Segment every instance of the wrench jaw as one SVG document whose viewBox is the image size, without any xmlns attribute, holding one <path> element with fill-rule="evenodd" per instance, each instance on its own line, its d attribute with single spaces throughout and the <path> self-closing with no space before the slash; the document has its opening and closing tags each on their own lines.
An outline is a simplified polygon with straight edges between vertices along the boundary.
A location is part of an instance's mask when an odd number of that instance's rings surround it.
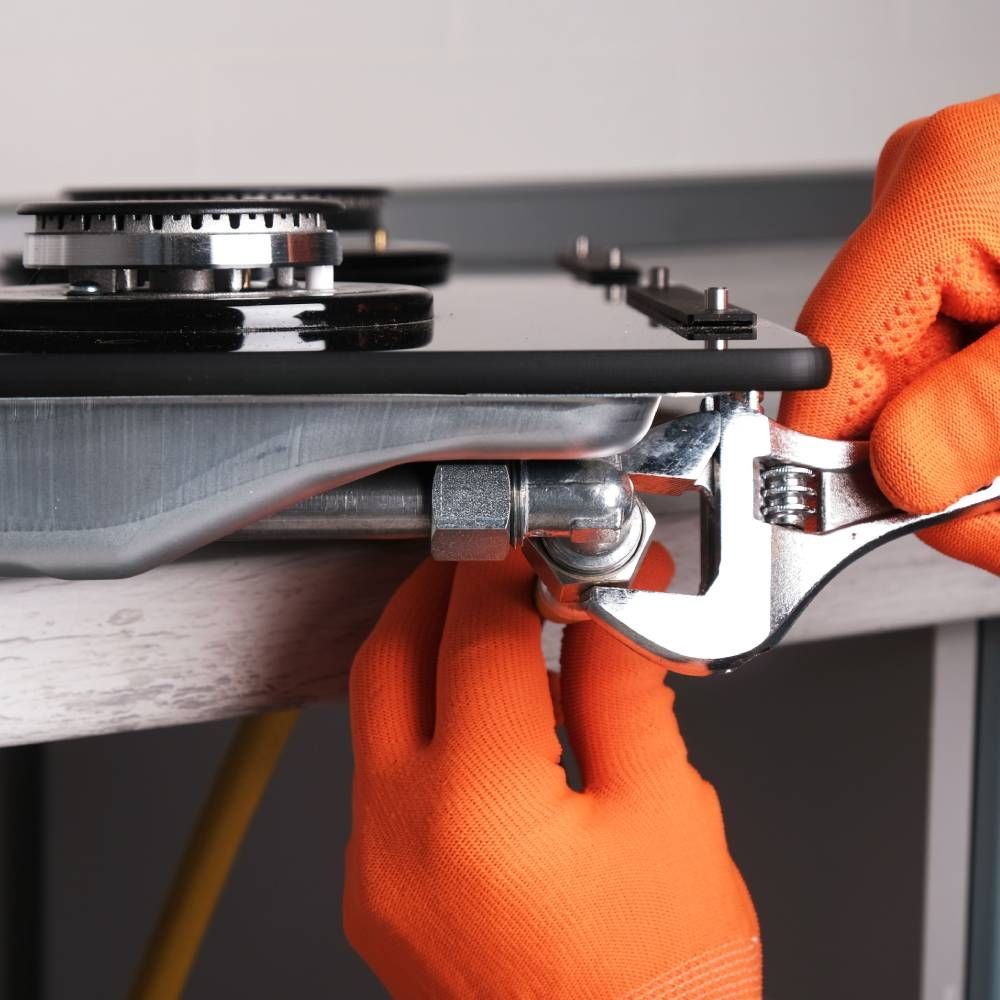
<svg viewBox="0 0 1000 1000">
<path fill-rule="evenodd" d="M 653 427 L 645 437 L 621 457 L 623 471 L 628 474 L 637 492 L 651 494 L 678 495 L 693 489 L 710 490 L 712 468 L 721 439 L 723 423 L 722 414 L 712 409 L 682 416 Z"/>
<path fill-rule="evenodd" d="M 726 671 L 768 647 L 772 638 L 766 588 L 760 588 L 732 593 L 730 577 L 722 577 L 703 595 L 660 594 L 594 586 L 587 594 L 583 606 L 594 621 L 614 634 L 637 652 L 656 662 L 667 662 L 673 671 L 700 675 L 704 664 L 714 671 Z M 733 615 L 733 606 L 740 607 L 738 615 Z"/>
<path fill-rule="evenodd" d="M 652 658 L 670 661 L 675 669 L 682 663 L 706 664 L 715 669 L 726 669 L 765 645 L 771 633 L 772 527 L 758 516 L 760 504 L 757 463 L 770 455 L 770 420 L 745 402 L 719 398 L 710 416 L 719 421 L 718 443 L 705 470 L 696 476 L 684 475 L 689 487 L 704 492 L 702 590 L 701 595 L 657 594 L 596 585 L 584 594 L 583 607 L 594 620 L 622 637 L 632 647 Z"/>
</svg>

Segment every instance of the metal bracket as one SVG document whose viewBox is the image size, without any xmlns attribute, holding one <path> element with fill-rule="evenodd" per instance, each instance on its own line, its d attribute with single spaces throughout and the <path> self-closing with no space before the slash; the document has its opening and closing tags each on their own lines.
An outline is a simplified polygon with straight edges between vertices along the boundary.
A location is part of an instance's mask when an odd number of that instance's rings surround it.
<svg viewBox="0 0 1000 1000">
<path fill-rule="evenodd" d="M 631 285 L 639 280 L 640 268 L 625 259 L 619 247 L 613 247 L 607 250 L 601 250 L 591 246 L 589 239 L 585 236 L 578 236 L 573 251 L 561 253 L 558 257 L 559 266 L 581 280 L 591 284 L 609 286 L 618 286 Z"/>
<path fill-rule="evenodd" d="M 417 461 L 593 458 L 616 454 L 642 438 L 657 411 L 659 396 L 574 396 L 355 395 L 311 396 L 40 398 L 0 400 L 0 574 L 87 578 L 128 576 L 173 559 L 310 496 L 396 465 Z"/>
<path fill-rule="evenodd" d="M 729 304 L 727 288 L 710 288 L 703 291 L 667 282 L 627 288 L 626 299 L 628 305 L 647 316 L 655 323 L 665 326 L 686 339 L 699 341 L 728 340 L 755 340 L 757 335 L 757 315 L 751 311 Z"/>
</svg>

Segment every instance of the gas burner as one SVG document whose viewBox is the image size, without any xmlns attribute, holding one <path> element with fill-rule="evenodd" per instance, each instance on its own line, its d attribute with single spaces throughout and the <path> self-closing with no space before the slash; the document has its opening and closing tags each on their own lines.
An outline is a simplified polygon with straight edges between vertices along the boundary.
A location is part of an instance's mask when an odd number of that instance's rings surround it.
<svg viewBox="0 0 1000 1000">
<path fill-rule="evenodd" d="M 25 353 L 164 352 L 377 350 L 422 347 L 431 339 L 433 295 L 423 288 L 381 283 L 334 283 L 334 269 L 341 259 L 340 240 L 326 221 L 341 210 L 338 202 L 274 198 L 251 201 L 215 200 L 127 200 L 29 204 L 18 213 L 35 217 L 35 228 L 25 236 L 24 266 L 66 281 L 0 289 L 0 351 Z"/>
<path fill-rule="evenodd" d="M 35 229 L 25 237 L 24 268 L 65 270 L 72 294 L 132 293 L 141 290 L 169 293 L 237 292 L 249 289 L 253 269 L 272 268 L 276 287 L 295 288 L 295 268 L 302 268 L 307 290 L 333 289 L 334 266 L 341 261 L 338 235 L 328 227 L 327 218 L 340 208 L 335 202 L 278 199 L 256 201 L 214 200 L 137 200 L 35 203 L 19 207 L 18 214 L 35 216 Z"/>
<path fill-rule="evenodd" d="M 92 188 L 67 190 L 66 197 L 75 202 L 122 200 L 189 201 L 194 200 L 259 201 L 334 201 L 342 205 L 336 219 L 338 232 L 368 232 L 382 229 L 382 215 L 387 189 L 374 187 L 296 186 L 235 186 L 198 187 Z"/>
<path fill-rule="evenodd" d="M 444 243 L 391 238 L 383 220 L 383 209 L 390 191 L 379 187 L 289 186 L 232 186 L 199 188 L 191 187 L 76 189 L 67 192 L 67 197 L 74 201 L 150 199 L 167 202 L 196 199 L 234 199 L 259 201 L 336 201 L 342 206 L 331 223 L 342 237 L 342 275 L 344 280 L 386 282 L 429 286 L 443 283 L 449 276 L 452 258 L 450 248 Z M 18 273 L 11 265 L 6 269 L 12 275 Z"/>
</svg>

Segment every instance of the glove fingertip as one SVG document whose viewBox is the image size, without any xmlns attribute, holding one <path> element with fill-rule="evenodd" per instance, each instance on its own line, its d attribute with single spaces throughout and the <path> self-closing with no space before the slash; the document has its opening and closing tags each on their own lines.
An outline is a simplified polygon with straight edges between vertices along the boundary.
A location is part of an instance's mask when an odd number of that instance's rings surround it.
<svg viewBox="0 0 1000 1000">
<path fill-rule="evenodd" d="M 926 477 L 922 472 L 921 463 L 914 456 L 914 416 L 905 408 L 897 405 L 886 409 L 873 429 L 870 440 L 870 457 L 872 472 L 880 489 L 893 504 L 901 509 L 917 512 L 934 510 L 934 504 Z"/>
<path fill-rule="evenodd" d="M 990 415 L 996 395 L 989 384 L 991 367 L 977 356 L 985 345 L 980 343 L 923 373 L 885 407 L 871 433 L 871 467 L 879 487 L 898 508 L 919 514 L 939 510 L 963 495 L 980 488 L 996 476 L 995 446 L 997 421 Z"/>
<path fill-rule="evenodd" d="M 919 532 L 920 539 L 939 552 L 994 574 L 1000 575 L 1000 512 L 994 512 L 968 518 L 946 522 Z"/>
</svg>

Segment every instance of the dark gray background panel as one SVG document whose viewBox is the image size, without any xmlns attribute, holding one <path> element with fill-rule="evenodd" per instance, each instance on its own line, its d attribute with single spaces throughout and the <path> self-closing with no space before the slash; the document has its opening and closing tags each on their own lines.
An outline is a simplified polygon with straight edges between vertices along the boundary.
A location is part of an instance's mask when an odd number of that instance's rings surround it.
<svg viewBox="0 0 1000 1000">
<path fill-rule="evenodd" d="M 1000 620 L 992 619 L 980 624 L 976 749 L 972 847 L 970 854 L 970 894 L 967 969 L 967 997 L 971 1000 L 1000 997 Z"/>
<path fill-rule="evenodd" d="M 388 201 L 386 220 L 391 236 L 441 240 L 451 245 L 462 267 L 549 266 L 556 251 L 584 233 L 596 244 L 639 248 L 689 244 L 754 242 L 846 237 L 868 212 L 873 177 L 869 171 L 744 178 L 619 180 L 592 182 L 398 190 Z"/>
</svg>

